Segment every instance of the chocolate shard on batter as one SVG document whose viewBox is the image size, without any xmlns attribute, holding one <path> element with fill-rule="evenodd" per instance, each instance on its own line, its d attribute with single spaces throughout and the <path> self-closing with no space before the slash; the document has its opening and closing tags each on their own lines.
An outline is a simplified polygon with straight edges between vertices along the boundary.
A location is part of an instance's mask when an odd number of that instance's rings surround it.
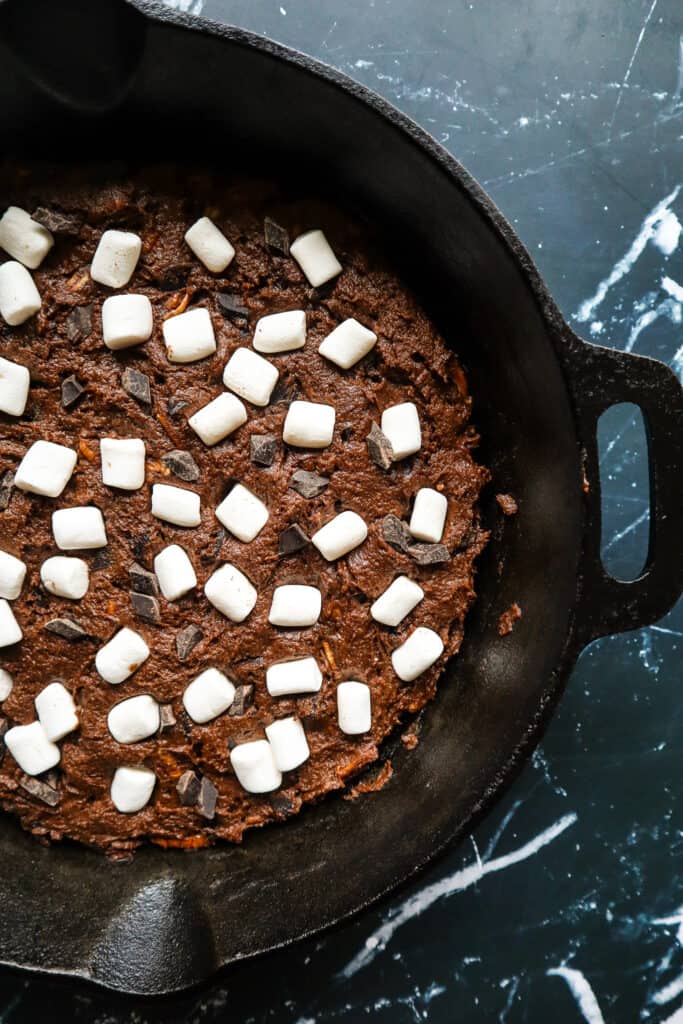
<svg viewBox="0 0 683 1024">
<path fill-rule="evenodd" d="M 73 342 L 78 342 L 84 340 L 90 336 L 92 332 L 92 316 L 93 308 L 92 304 L 79 306 L 72 309 L 67 318 L 65 328 L 68 339 Z"/>
<path fill-rule="evenodd" d="M 123 372 L 121 376 L 121 384 L 124 390 L 132 397 L 141 404 L 147 406 L 151 405 L 152 400 L 149 376 L 128 366 Z"/>
<path fill-rule="evenodd" d="M 278 443 L 277 438 L 273 435 L 268 434 L 266 435 L 252 435 L 250 438 L 250 460 L 254 463 L 266 467 L 272 466 L 276 456 L 278 448 Z"/>
<path fill-rule="evenodd" d="M 393 448 L 389 439 L 375 422 L 373 422 L 369 433 L 366 438 L 368 447 L 369 456 L 372 462 L 379 467 L 385 470 L 391 467 L 393 460 Z"/>
<path fill-rule="evenodd" d="M 53 807 L 59 803 L 61 796 L 60 792 L 45 782 L 39 779 L 22 773 L 19 778 L 19 785 L 32 796 L 38 799 L 42 802 Z"/>
<path fill-rule="evenodd" d="M 97 550 L 91 564 L 91 569 L 94 571 L 111 567 L 111 556 L 109 548 L 102 548 Z"/>
<path fill-rule="evenodd" d="M 167 291 L 175 291 L 181 289 L 186 283 L 192 268 L 192 264 L 188 262 L 174 264 L 158 272 L 154 278 L 155 283 L 160 290 Z"/>
<path fill-rule="evenodd" d="M 306 547 L 310 542 L 309 538 L 298 524 L 293 524 L 282 532 L 279 537 L 278 546 L 278 551 L 280 555 L 287 555 L 295 553 Z"/>
<path fill-rule="evenodd" d="M 168 413 L 171 417 L 175 417 L 182 409 L 186 407 L 188 402 L 175 396 L 172 396 L 167 399 L 167 409 Z"/>
<path fill-rule="evenodd" d="M 5 511 L 8 507 L 10 502 L 14 481 L 14 473 L 8 469 L 0 479 L 0 511 Z"/>
<path fill-rule="evenodd" d="M 268 217 L 264 218 L 264 235 L 267 248 L 272 253 L 284 256 L 289 256 L 289 237 L 287 231 L 275 221 Z"/>
<path fill-rule="evenodd" d="M 203 633 L 196 625 L 190 624 L 182 630 L 176 635 L 176 646 L 178 657 L 181 662 L 186 660 L 197 645 L 203 638 Z"/>
<path fill-rule="evenodd" d="M 44 626 L 46 630 L 67 640 L 74 641 L 87 638 L 88 634 L 84 628 L 76 621 L 65 617 L 49 620 Z"/>
<path fill-rule="evenodd" d="M 402 552 L 406 552 L 413 542 L 413 539 L 405 523 L 393 514 L 388 514 L 383 518 L 381 526 L 382 534 L 385 541 Z"/>
<path fill-rule="evenodd" d="M 270 401 L 270 405 L 285 404 L 289 405 L 296 398 L 299 393 L 297 387 L 291 382 L 280 377 L 271 395 Z"/>
<path fill-rule="evenodd" d="M 437 543 L 414 543 L 408 547 L 407 552 L 416 563 L 423 566 L 439 564 L 446 562 L 450 560 L 450 554 L 448 550 L 444 545 Z"/>
<path fill-rule="evenodd" d="M 32 213 L 32 219 L 54 234 L 73 237 L 78 236 L 82 223 L 82 218 L 76 214 L 64 212 L 54 208 L 39 207 Z"/>
<path fill-rule="evenodd" d="M 159 601 L 151 595 L 132 591 L 130 597 L 135 615 L 142 620 L 151 624 L 159 625 L 161 622 L 161 615 Z"/>
<path fill-rule="evenodd" d="M 188 770 L 181 775 L 176 787 L 180 803 L 184 806 L 194 806 L 199 796 L 201 785 L 199 778 L 194 771 Z"/>
<path fill-rule="evenodd" d="M 234 717 L 243 715 L 253 704 L 254 684 L 244 684 L 236 687 L 233 701 L 228 710 L 228 715 Z"/>
<path fill-rule="evenodd" d="M 248 317 L 248 308 L 243 305 L 239 297 L 231 293 L 225 292 L 219 292 L 216 296 L 218 307 L 223 316 L 229 319 L 243 319 Z"/>
<path fill-rule="evenodd" d="M 201 780 L 199 793 L 197 799 L 197 806 L 200 814 L 207 820 L 213 820 L 215 814 L 218 792 L 211 780 L 204 776 Z"/>
<path fill-rule="evenodd" d="M 61 386 L 61 403 L 64 409 L 68 409 L 77 403 L 85 391 L 84 387 L 73 374 L 63 380 Z"/>
<path fill-rule="evenodd" d="M 270 797 L 270 802 L 277 817 L 281 819 L 288 817 L 295 811 L 295 805 L 293 801 L 283 793 L 276 793 Z"/>
<path fill-rule="evenodd" d="M 161 704 L 159 708 L 160 725 L 159 732 L 162 733 L 170 730 L 176 723 L 176 719 L 171 704 Z"/>
<path fill-rule="evenodd" d="M 329 484 L 329 478 L 304 470 L 297 470 L 292 477 L 289 486 L 303 497 L 309 499 L 318 496 L 326 489 Z"/>
<path fill-rule="evenodd" d="M 162 463 L 168 467 L 174 475 L 187 482 L 196 482 L 200 477 L 200 470 L 190 452 L 182 450 L 173 450 L 161 456 Z"/>
<path fill-rule="evenodd" d="M 138 594 L 143 595 L 147 595 L 158 598 L 160 594 L 158 582 L 155 574 L 147 570 L 138 563 L 134 561 L 128 569 L 132 589 Z"/>
</svg>

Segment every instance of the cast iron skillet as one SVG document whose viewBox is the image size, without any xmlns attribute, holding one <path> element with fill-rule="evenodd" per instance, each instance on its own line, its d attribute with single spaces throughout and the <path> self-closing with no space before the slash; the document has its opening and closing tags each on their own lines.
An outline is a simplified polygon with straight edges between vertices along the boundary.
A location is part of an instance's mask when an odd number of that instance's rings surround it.
<svg viewBox="0 0 683 1024">
<path fill-rule="evenodd" d="M 169 993 L 204 979 L 219 966 L 276 947 L 336 922 L 391 890 L 464 833 L 507 783 L 542 732 L 580 650 L 595 637 L 651 623 L 666 612 L 681 592 L 683 564 L 679 522 L 683 462 L 680 443 L 682 396 L 676 377 L 659 362 L 588 345 L 566 325 L 521 243 L 485 193 L 435 141 L 385 101 L 324 65 L 249 33 L 183 17 L 144 0 L 3 0 L 0 4 L 0 34 L 9 55 L 0 62 L 0 137 L 14 152 L 77 160 L 96 151 L 124 158 L 149 142 L 156 157 L 174 159 L 188 140 L 229 170 L 246 153 L 270 175 L 294 168 L 303 188 L 320 180 L 381 224 L 400 268 L 467 367 L 483 442 L 481 456 L 493 468 L 496 488 L 517 496 L 521 513 L 498 531 L 480 566 L 477 601 L 462 653 L 448 669 L 437 699 L 426 711 L 420 745 L 408 756 L 395 752 L 393 779 L 380 793 L 355 802 L 331 798 L 286 824 L 249 835 L 244 845 L 185 854 L 145 848 L 132 863 L 115 866 L 100 855 L 67 845 L 44 850 L 8 817 L 0 817 L 0 962 L 84 977 L 126 992 Z M 607 575 L 600 562 L 600 495 L 596 441 L 596 419 L 611 403 L 637 402 L 648 425 L 651 485 L 651 527 L 648 559 L 640 579 L 624 584 Z M 496 619 L 515 600 L 525 612 L 510 637 L 498 639 Z"/>
</svg>

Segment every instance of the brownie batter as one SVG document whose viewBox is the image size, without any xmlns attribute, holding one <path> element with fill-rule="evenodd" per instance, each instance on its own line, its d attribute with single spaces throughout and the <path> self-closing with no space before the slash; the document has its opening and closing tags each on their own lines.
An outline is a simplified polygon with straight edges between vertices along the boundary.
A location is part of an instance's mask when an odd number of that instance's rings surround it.
<svg viewBox="0 0 683 1024">
<path fill-rule="evenodd" d="M 196 848 L 221 840 L 239 841 L 246 829 L 295 814 L 304 803 L 345 786 L 378 757 L 379 744 L 408 713 L 416 712 L 433 697 L 445 663 L 461 646 L 464 617 L 474 598 L 474 561 L 486 542 L 476 503 L 489 474 L 471 457 L 476 439 L 463 372 L 434 327 L 382 258 L 369 225 L 352 223 L 337 209 L 287 196 L 276 186 L 154 169 L 111 181 L 102 169 L 73 173 L 4 167 L 0 172 L 2 207 L 12 203 L 53 222 L 57 242 L 33 277 L 42 297 L 42 311 L 19 328 L 0 323 L 0 355 L 28 366 L 32 378 L 28 407 L 19 419 L 0 414 L 0 547 L 27 563 L 27 579 L 12 607 L 25 638 L 0 652 L 0 666 L 12 674 L 15 688 L 0 709 L 0 731 L 35 720 L 34 698 L 53 678 L 61 679 L 76 701 L 81 727 L 60 742 L 61 762 L 47 777 L 29 780 L 6 750 L 0 764 L 0 804 L 45 842 L 68 837 L 122 857 L 145 840 L 167 847 Z M 248 406 L 248 422 L 215 447 L 205 447 L 186 420 L 224 390 L 221 373 L 235 348 L 250 344 L 258 317 L 291 308 L 307 310 L 306 348 L 269 357 L 281 372 L 269 406 Z M 142 257 L 126 291 L 148 295 L 154 310 L 154 336 L 139 347 L 111 353 L 102 342 L 101 305 L 111 291 L 90 280 L 89 264 L 104 229 L 136 231 L 143 240 Z M 80 602 L 53 597 L 40 585 L 40 565 L 57 551 L 50 526 L 54 509 L 92 504 L 102 509 L 109 545 L 96 551 L 71 552 L 90 564 L 90 589 Z M 264 736 L 264 725 L 289 714 L 301 717 L 312 756 L 300 768 L 284 775 L 281 790 L 263 797 L 244 792 L 230 767 L 231 747 Z M 78 450 L 78 464 L 62 496 L 53 500 L 11 488 L 11 475 L 29 446 L 41 438 Z M 263 238 L 266 215 L 293 237 L 315 226 L 323 229 L 343 267 L 342 275 L 320 290 L 311 289 L 295 261 L 277 248 L 277 231 Z M 386 407 L 409 400 L 418 406 L 423 443 L 419 453 L 383 469 L 366 438 Z M 163 319 L 202 305 L 210 311 L 218 352 L 198 362 L 176 365 L 168 361 L 161 330 Z M 436 488 L 449 498 L 442 550 L 433 559 L 425 544 L 397 543 L 390 524 L 409 521 L 413 496 L 420 487 Z M 101 481 L 99 442 L 102 437 L 142 437 L 147 447 L 146 486 L 132 493 L 108 488 Z M 290 448 L 281 439 L 288 404 L 295 398 L 332 404 L 337 411 L 333 443 L 321 451 Z M 225 561 L 247 574 L 259 593 L 255 609 L 242 625 L 229 622 L 202 595 L 205 580 Z M 144 692 L 164 705 L 160 734 L 137 744 L 120 746 L 107 731 L 107 715 L 113 704 Z M 233 707 L 206 725 L 193 724 L 180 699 L 188 683 L 209 666 L 221 669 L 238 687 Z M 124 625 L 143 635 L 152 653 L 142 667 L 118 687 L 106 683 L 94 669 L 95 653 Z M 223 530 L 213 511 L 238 480 L 267 504 L 271 518 L 254 541 L 245 545 Z M 267 623 L 273 588 L 284 583 L 308 583 L 322 592 L 322 614 L 311 629 L 284 629 Z M 390 654 L 420 624 L 439 632 L 446 648 L 439 661 L 413 683 L 401 683 L 392 668 Z M 375 350 L 346 372 L 317 354 L 319 343 L 341 321 L 352 316 L 378 334 Z M 185 547 L 198 575 L 198 588 L 172 604 L 154 595 L 153 557 L 171 542 Z M 272 698 L 265 688 L 265 670 L 272 662 L 311 655 L 316 658 L 325 677 L 319 694 Z M 360 513 L 368 527 L 368 540 L 335 563 L 327 563 L 306 538 L 346 508 Z M 222 276 L 209 273 L 182 240 L 187 227 L 206 212 L 236 247 L 236 257 Z M 183 530 L 151 517 L 150 488 L 160 482 L 189 487 L 201 495 L 201 526 Z M 121 814 L 111 804 L 110 785 L 116 766 L 144 764 L 158 776 L 151 802 L 139 813 Z M 366 682 L 372 693 L 372 729 L 367 735 L 347 737 L 337 726 L 336 686 L 347 678 Z M 396 628 L 381 627 L 370 615 L 370 605 L 400 573 L 421 585 L 426 597 Z M 182 802 L 177 788 L 197 787 L 188 772 L 207 782 L 208 805 Z M 302 470 L 330 481 L 310 486 L 311 498 L 291 486 L 293 474 Z M 76 622 L 76 630 L 54 628 L 54 620 Z"/>
</svg>

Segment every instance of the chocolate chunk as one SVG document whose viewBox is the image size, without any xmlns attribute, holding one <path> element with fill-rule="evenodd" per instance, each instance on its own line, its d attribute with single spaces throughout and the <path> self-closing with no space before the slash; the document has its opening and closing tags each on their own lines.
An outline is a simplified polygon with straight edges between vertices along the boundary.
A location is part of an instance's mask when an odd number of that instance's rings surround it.
<svg viewBox="0 0 683 1024">
<path fill-rule="evenodd" d="M 407 552 L 416 563 L 423 566 L 439 564 L 450 560 L 450 554 L 447 548 L 443 544 L 415 543 L 408 547 Z"/>
<path fill-rule="evenodd" d="M 19 784 L 26 792 L 50 806 L 54 807 L 60 802 L 61 795 L 57 789 L 38 779 L 22 773 L 19 778 Z"/>
<path fill-rule="evenodd" d="M 146 622 L 157 625 L 161 623 L 161 617 L 159 601 L 154 597 L 147 594 L 136 592 L 130 592 L 130 596 L 134 612 L 138 618 Z"/>
<path fill-rule="evenodd" d="M 278 448 L 278 442 L 276 436 L 267 434 L 268 435 L 252 435 L 250 438 L 250 458 L 253 463 L 266 467 L 272 466 L 276 456 Z"/>
<path fill-rule="evenodd" d="M 253 703 L 254 688 L 254 684 L 245 684 L 236 687 L 234 699 L 228 710 L 228 715 L 234 717 L 243 715 Z"/>
<path fill-rule="evenodd" d="M 182 409 L 186 407 L 188 403 L 184 400 L 173 396 L 167 399 L 167 409 L 168 413 L 171 417 L 175 417 Z"/>
<path fill-rule="evenodd" d="M 71 375 L 62 381 L 61 390 L 61 405 L 66 409 L 74 405 L 81 397 L 85 390 L 84 386 L 80 384 L 75 375 Z"/>
<path fill-rule="evenodd" d="M 229 319 L 243 319 L 248 317 L 248 308 L 241 304 L 240 298 L 233 294 L 225 292 L 219 292 L 216 296 L 219 310 L 223 316 Z"/>
<path fill-rule="evenodd" d="M 32 218 L 55 235 L 71 236 L 73 237 L 78 236 L 82 222 L 82 218 L 78 214 L 68 213 L 52 208 L 39 207 L 32 213 Z"/>
<path fill-rule="evenodd" d="M 194 806 L 197 802 L 201 788 L 201 784 L 198 776 L 194 771 L 188 770 L 181 775 L 176 787 L 180 802 L 184 806 Z"/>
<path fill-rule="evenodd" d="M 382 520 L 381 529 L 384 540 L 391 545 L 401 551 L 406 552 L 409 547 L 413 543 L 413 539 L 406 525 L 398 517 L 393 514 L 388 514 Z"/>
<path fill-rule="evenodd" d="M 367 436 L 368 451 L 371 461 L 379 467 L 385 470 L 391 467 L 393 460 L 393 448 L 389 439 L 374 421 L 371 427 L 370 433 Z"/>
<path fill-rule="evenodd" d="M 207 777 L 203 777 L 201 781 L 199 793 L 197 800 L 197 806 L 200 814 L 207 820 L 213 820 L 215 814 L 218 792 L 215 786 Z"/>
<path fill-rule="evenodd" d="M 196 625 L 190 624 L 182 630 L 176 635 L 176 645 L 178 657 L 181 662 L 186 660 L 192 651 L 203 638 L 203 633 Z"/>
<path fill-rule="evenodd" d="M 285 818 L 295 812 L 295 805 L 293 801 L 284 794 L 280 793 L 274 795 L 269 799 L 277 818 Z"/>
<path fill-rule="evenodd" d="M 176 725 L 176 719 L 171 704 L 161 704 L 159 708 L 160 725 L 159 732 L 162 733 L 168 731 Z"/>
<path fill-rule="evenodd" d="M 336 278 L 334 278 L 317 287 L 310 289 L 308 296 L 310 303 L 316 304 L 329 297 L 334 289 L 336 282 Z"/>
<path fill-rule="evenodd" d="M 280 555 L 288 555 L 299 551 L 306 547 L 310 542 L 310 540 L 298 524 L 293 524 L 282 532 L 279 537 L 278 550 Z"/>
<path fill-rule="evenodd" d="M 162 463 L 168 467 L 172 473 L 184 481 L 193 482 L 199 480 L 200 476 L 199 468 L 190 452 L 182 450 L 172 450 L 161 457 Z"/>
<path fill-rule="evenodd" d="M 283 404 L 289 404 L 296 399 L 299 392 L 296 386 L 291 382 L 286 381 L 281 377 L 276 384 L 271 394 L 270 405 Z"/>
<path fill-rule="evenodd" d="M 140 558 L 144 557 L 145 551 L 150 539 L 148 535 L 143 533 L 136 537 L 131 538 L 131 548 L 136 558 Z M 139 592 L 140 588 L 135 587 Z"/>
<path fill-rule="evenodd" d="M 128 569 L 132 589 L 137 593 L 141 595 L 147 595 L 158 598 L 160 593 L 157 579 L 155 574 L 147 570 L 135 561 Z"/>
<path fill-rule="evenodd" d="M 111 555 L 108 548 L 101 548 L 96 551 L 91 566 L 93 571 L 109 568 L 111 565 Z"/>
<path fill-rule="evenodd" d="M 66 320 L 65 328 L 68 339 L 73 342 L 78 342 L 84 340 L 90 336 L 92 332 L 92 317 L 93 307 L 91 303 L 87 305 L 75 307 L 70 312 Z"/>
<path fill-rule="evenodd" d="M 121 384 L 124 390 L 132 397 L 141 404 L 148 406 L 152 404 L 151 394 L 150 381 L 147 375 L 128 366 L 123 372 L 121 376 Z"/>
<path fill-rule="evenodd" d="M 269 217 L 264 218 L 264 235 L 267 248 L 270 252 L 285 256 L 289 256 L 289 237 L 286 230 Z"/>
<path fill-rule="evenodd" d="M 182 288 L 186 283 L 188 277 L 192 270 L 192 264 L 188 262 L 175 264 L 163 269 L 155 276 L 154 281 L 158 288 L 164 291 L 173 291 Z"/>
<path fill-rule="evenodd" d="M 214 548 L 214 553 L 213 555 L 214 559 L 218 558 L 220 554 L 225 538 L 225 531 L 223 528 L 219 528 L 216 537 Z"/>
<path fill-rule="evenodd" d="M 347 426 L 341 429 L 341 438 L 343 442 L 345 442 L 351 439 L 353 435 L 353 427 Z"/>
<path fill-rule="evenodd" d="M 518 511 L 518 506 L 516 501 L 512 495 L 508 494 L 496 494 L 496 500 L 503 513 L 507 516 L 514 516 Z"/>
<path fill-rule="evenodd" d="M 293 475 L 289 484 L 289 488 L 293 489 L 303 497 L 309 499 L 318 496 L 326 489 L 329 484 L 329 478 L 304 470 L 297 470 Z"/>
<path fill-rule="evenodd" d="M 49 620 L 44 626 L 45 629 L 69 641 L 78 640 L 87 638 L 88 634 L 79 623 L 74 620 L 63 617 Z"/>
<path fill-rule="evenodd" d="M 0 479 L 0 511 L 5 511 L 8 507 L 10 502 L 14 481 L 14 473 L 8 469 Z"/>
</svg>

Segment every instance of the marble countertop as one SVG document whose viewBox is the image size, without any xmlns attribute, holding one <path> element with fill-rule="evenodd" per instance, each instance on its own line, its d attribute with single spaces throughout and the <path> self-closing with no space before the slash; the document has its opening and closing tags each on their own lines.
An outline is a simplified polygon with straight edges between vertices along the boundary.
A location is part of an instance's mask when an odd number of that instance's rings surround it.
<svg viewBox="0 0 683 1024">
<path fill-rule="evenodd" d="M 663 620 L 648 629 L 596 642 L 581 656 L 554 721 L 523 773 L 474 835 L 393 898 L 327 934 L 224 974 L 206 990 L 159 1002 L 132 1001 L 69 982 L 0 971 L 0 1024 L 40 1021 L 98 1024 L 211 1024 L 228 1020 L 250 1024 L 355 1024 L 360 1021 L 478 1024 L 536 1022 L 607 1024 L 628 1021 L 683 1024 L 683 808 L 680 793 L 683 717 L 678 698 L 683 602 Z M 606 345 L 652 355 L 683 371 L 683 246 L 678 246 L 683 218 L 683 8 L 679 0 L 532 0 L 513 4 L 487 0 L 348 0 L 343 4 L 291 0 L 166 0 L 174 7 L 244 26 L 316 55 L 379 92 L 429 130 L 481 181 L 525 242 L 566 317 L 582 335 Z M 605 498 L 604 558 L 613 573 L 631 579 L 643 565 L 648 531 L 647 470 L 642 422 L 633 407 L 612 408 L 600 425 Z"/>
</svg>

